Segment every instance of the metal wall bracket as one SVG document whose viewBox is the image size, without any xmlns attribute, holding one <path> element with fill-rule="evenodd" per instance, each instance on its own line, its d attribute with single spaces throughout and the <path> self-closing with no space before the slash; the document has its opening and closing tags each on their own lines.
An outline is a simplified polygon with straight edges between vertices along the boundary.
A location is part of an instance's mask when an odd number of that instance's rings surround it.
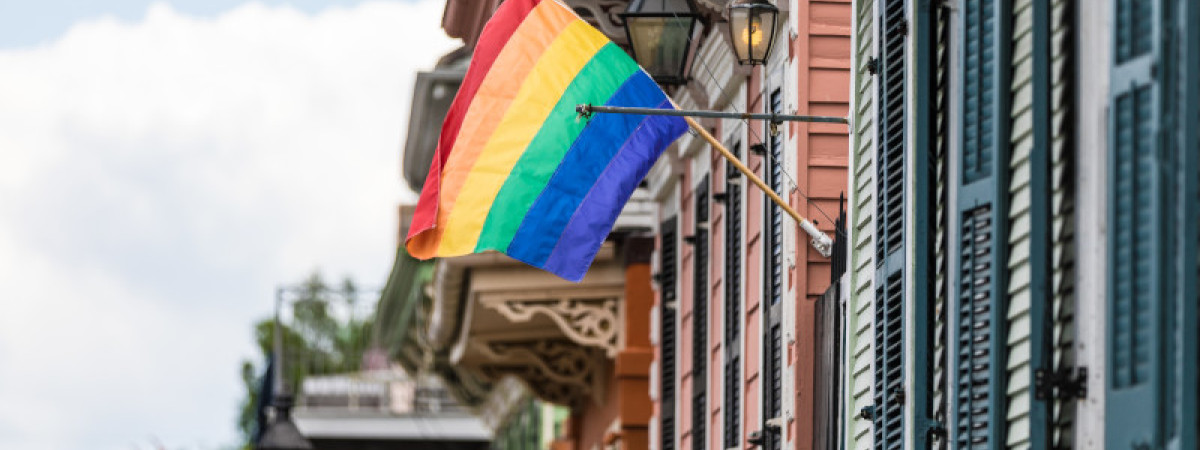
<svg viewBox="0 0 1200 450">
<path fill-rule="evenodd" d="M 1034 370 L 1034 384 L 1035 396 L 1036 400 L 1061 399 L 1066 400 L 1087 398 L 1087 367 L 1072 368 L 1068 367 L 1055 372 L 1041 368 Z"/>
<path fill-rule="evenodd" d="M 859 412 L 857 417 L 861 419 L 870 421 L 874 420 L 875 416 L 875 411 L 876 409 L 874 405 L 869 405 L 861 408 Z"/>
<path fill-rule="evenodd" d="M 928 430 L 931 435 L 941 438 L 946 436 L 947 432 L 946 426 L 939 421 L 933 420 L 928 423 Z"/>
</svg>

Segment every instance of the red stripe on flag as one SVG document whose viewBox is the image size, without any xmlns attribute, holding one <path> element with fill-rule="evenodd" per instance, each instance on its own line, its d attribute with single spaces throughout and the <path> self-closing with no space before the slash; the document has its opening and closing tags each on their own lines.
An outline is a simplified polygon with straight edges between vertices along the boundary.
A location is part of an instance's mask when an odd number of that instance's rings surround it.
<svg viewBox="0 0 1200 450">
<path fill-rule="evenodd" d="M 512 35 L 526 17 L 541 0 L 507 0 L 500 5 L 491 19 L 485 24 L 475 48 L 472 61 L 447 115 L 442 127 L 437 147 L 418 202 L 406 241 L 416 235 L 433 228 L 436 224 L 442 167 L 445 165 L 461 127 L 463 117 L 495 60 Z"/>
</svg>

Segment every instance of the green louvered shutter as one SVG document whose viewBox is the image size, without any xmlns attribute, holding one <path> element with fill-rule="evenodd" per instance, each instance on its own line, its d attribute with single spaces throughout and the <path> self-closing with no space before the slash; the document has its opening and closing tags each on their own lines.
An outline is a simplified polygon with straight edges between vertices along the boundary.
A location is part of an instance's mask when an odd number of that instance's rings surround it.
<svg viewBox="0 0 1200 450">
<path fill-rule="evenodd" d="M 707 431 L 708 341 L 708 285 L 709 235 L 708 230 L 709 208 L 709 176 L 705 174 L 693 193 L 695 199 L 693 271 L 693 327 L 692 384 L 693 388 L 692 411 L 692 450 L 705 450 L 707 443 Z"/>
<path fill-rule="evenodd" d="M 1115 0 L 1113 15 L 1113 66 L 1110 73 L 1110 91 L 1108 196 L 1108 273 L 1106 387 L 1107 417 L 1120 420 L 1107 420 L 1106 444 L 1110 448 L 1159 447 L 1162 443 L 1162 426 L 1167 418 L 1162 403 L 1162 373 L 1169 358 L 1164 360 L 1159 335 L 1167 332 L 1164 321 L 1165 306 L 1171 293 L 1166 278 L 1169 263 L 1166 257 L 1171 223 L 1164 216 L 1170 189 L 1169 176 L 1161 147 L 1160 125 L 1170 118 L 1163 116 L 1161 74 L 1168 71 L 1162 66 L 1160 32 L 1162 25 L 1163 3 L 1159 0 Z"/>
<path fill-rule="evenodd" d="M 725 264 L 724 285 L 725 289 L 724 352 L 725 365 L 724 370 L 724 448 L 742 448 L 741 440 L 741 391 L 742 387 L 741 366 L 742 341 L 741 335 L 742 279 L 742 204 L 740 174 L 732 163 L 727 163 L 725 188 L 726 204 L 724 219 L 725 223 Z M 732 146 L 731 150 L 735 157 L 741 157 L 741 146 L 740 142 Z"/>
<path fill-rule="evenodd" d="M 660 224 L 660 261 L 658 279 L 661 291 L 660 316 L 661 325 L 660 329 L 661 361 L 660 430 L 661 450 L 675 450 L 677 428 L 676 423 L 676 359 L 677 354 L 676 337 L 677 267 L 678 218 L 673 216 Z"/>
<path fill-rule="evenodd" d="M 1012 39 L 1009 30 L 1011 5 L 1005 0 L 964 0 L 959 4 L 963 39 L 958 74 L 962 93 L 958 177 L 955 184 L 957 201 L 956 214 L 958 236 L 952 247 L 957 257 L 957 268 L 951 288 L 954 303 L 950 333 L 956 349 L 952 356 L 952 439 L 955 448 L 968 449 L 1002 448 L 1004 441 L 1005 368 L 1003 363 L 1006 272 L 1007 173 L 1009 140 L 1009 56 Z"/>
<path fill-rule="evenodd" d="M 905 173 L 907 60 L 906 55 L 907 27 L 906 0 L 880 0 L 879 7 L 880 40 L 877 84 L 878 88 L 876 176 L 877 183 L 876 216 L 875 337 L 874 413 L 873 418 L 874 445 L 876 449 L 900 449 L 904 446 L 905 385 L 904 323 L 905 207 Z"/>
</svg>

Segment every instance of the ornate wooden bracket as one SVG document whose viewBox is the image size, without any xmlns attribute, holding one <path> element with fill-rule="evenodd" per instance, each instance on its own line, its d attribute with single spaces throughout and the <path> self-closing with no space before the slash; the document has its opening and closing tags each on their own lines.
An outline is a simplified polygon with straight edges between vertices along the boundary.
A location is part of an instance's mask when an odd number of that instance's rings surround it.
<svg viewBox="0 0 1200 450">
<path fill-rule="evenodd" d="M 599 298 L 507 299 L 501 298 L 481 299 L 483 305 L 498 312 L 511 322 L 517 323 L 530 321 L 535 314 L 542 314 L 553 320 L 567 338 L 579 345 L 603 349 L 607 357 L 614 358 L 618 351 L 619 315 L 617 297 L 601 297 Z"/>
<path fill-rule="evenodd" d="M 624 20 L 618 15 L 625 11 L 629 2 L 625 0 L 567 0 L 566 3 L 583 19 L 600 30 L 612 40 L 623 45 L 628 43 L 624 28 Z"/>
<path fill-rule="evenodd" d="M 549 402 L 568 405 L 577 405 L 588 396 L 598 403 L 602 401 L 604 357 L 599 349 L 580 346 L 566 339 L 532 339 L 534 340 L 510 341 L 471 342 L 473 346 L 491 361 L 480 366 L 480 370 L 485 376 L 496 379 L 504 375 L 513 375 L 523 380 L 537 396 Z"/>
</svg>

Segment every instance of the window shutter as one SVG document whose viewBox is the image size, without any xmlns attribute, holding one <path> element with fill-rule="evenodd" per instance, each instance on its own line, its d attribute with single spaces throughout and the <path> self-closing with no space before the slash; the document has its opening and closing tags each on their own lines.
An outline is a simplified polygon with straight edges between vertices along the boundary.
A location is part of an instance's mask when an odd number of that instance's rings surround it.
<svg viewBox="0 0 1200 450">
<path fill-rule="evenodd" d="M 1013 25 L 1012 36 L 1013 49 L 1012 66 L 1018 66 L 1029 60 L 1031 65 L 1028 84 L 1031 100 L 1027 111 L 1012 105 L 1012 127 L 1020 127 L 1026 117 L 1031 117 L 1030 142 L 1020 138 L 1020 128 L 1012 133 L 1012 172 L 1008 175 L 1012 204 L 1019 201 L 1023 184 L 1028 202 L 1025 214 L 1017 214 L 1017 207 L 1011 206 L 1009 244 L 1014 249 L 1019 245 L 1027 246 L 1028 252 L 1024 262 L 1019 262 L 1016 249 L 1009 254 L 1009 279 L 1016 279 L 1019 264 L 1028 276 L 1026 287 L 1020 294 L 1013 294 L 1010 303 L 1022 302 L 1028 312 L 1020 312 L 1010 307 L 1009 324 L 1017 323 L 1023 314 L 1028 314 L 1029 329 L 1011 325 L 1006 328 L 1009 355 L 1006 367 L 1018 365 L 1020 369 L 1010 370 L 1006 382 L 1016 385 L 1023 379 L 1030 379 L 1038 369 L 1050 373 L 1055 371 L 1053 313 L 1062 300 L 1053 296 L 1054 260 L 1054 241 L 1051 236 L 1055 217 L 1052 205 L 1055 191 L 1051 177 L 1055 140 L 1053 127 L 1055 82 L 1052 50 L 1055 31 L 1054 8 L 1062 8 L 1061 1 L 1047 2 L 1024 0 L 1013 6 L 1012 21 L 1028 25 Z M 1028 440 L 1008 439 L 1009 447 L 1024 445 L 1051 447 L 1054 399 L 1038 399 L 1033 385 L 1021 391 L 1008 393 L 1006 426 L 1008 430 L 1028 429 Z M 1011 82 L 1014 99 L 1023 90 L 1026 80 L 1015 78 Z M 1017 149 L 1026 142 L 1032 145 L 1027 155 Z M 1014 173 L 1028 167 L 1028 180 Z M 1027 50 L 1022 50 L 1024 38 L 1032 42 Z M 1028 351 L 1027 360 L 1012 356 Z M 1032 16 L 1028 21 L 1019 20 L 1024 15 Z"/>
<path fill-rule="evenodd" d="M 950 331 L 956 350 L 951 356 L 954 392 L 951 409 L 954 448 L 1002 448 L 1004 444 L 1005 371 L 1003 353 L 1006 343 L 1004 328 L 1006 314 L 1007 230 L 1007 178 L 1010 110 L 1008 106 L 1011 36 L 1008 25 L 1012 14 L 1010 2 L 995 0 L 961 2 L 963 58 L 959 58 L 959 81 L 962 88 L 959 154 L 960 171 L 955 186 L 957 193 L 956 220 L 959 234 L 954 246 L 959 264 L 950 290 L 956 302 Z"/>
<path fill-rule="evenodd" d="M 709 208 L 709 175 L 704 175 L 693 193 L 695 199 L 693 277 L 693 346 L 692 369 L 693 383 L 692 422 L 692 442 L 694 450 L 704 450 L 706 446 L 708 366 L 708 279 L 709 240 L 708 230 Z"/>
<path fill-rule="evenodd" d="M 1167 335 L 1162 337 L 1165 343 L 1164 394 L 1166 419 L 1165 448 L 1200 448 L 1200 391 L 1200 364 L 1200 338 L 1198 312 L 1200 305 L 1200 235 L 1194 225 L 1200 221 L 1200 150 L 1200 90 L 1195 81 L 1200 72 L 1200 8 L 1194 0 L 1175 0 L 1170 2 L 1163 16 L 1162 33 L 1171 35 L 1162 44 L 1176 57 L 1166 69 L 1168 76 L 1163 85 L 1172 87 L 1173 93 L 1163 97 L 1166 113 L 1161 123 L 1168 131 L 1161 145 L 1166 145 L 1168 159 L 1164 165 L 1167 169 L 1168 207 L 1169 217 L 1165 218 L 1174 239 L 1166 244 L 1164 251 L 1169 253 L 1165 277 L 1171 292 L 1164 316 L 1168 320 Z"/>
<path fill-rule="evenodd" d="M 675 306 L 677 299 L 677 265 L 678 219 L 673 216 L 660 224 L 660 264 L 659 281 L 661 296 L 660 311 L 661 375 L 660 422 L 661 450 L 675 450 L 677 429 L 675 417 L 676 407 L 676 321 Z"/>
<path fill-rule="evenodd" d="M 874 338 L 875 358 L 874 401 L 874 445 L 876 449 L 901 449 L 904 444 L 904 255 L 905 166 L 907 61 L 905 56 L 907 27 L 906 0 L 879 0 L 879 22 L 881 28 L 877 102 L 878 106 L 877 128 L 878 138 L 876 161 L 876 224 L 875 331 Z"/>
<path fill-rule="evenodd" d="M 782 416 L 782 340 L 783 256 L 782 234 L 783 230 L 783 216 L 781 208 L 764 195 L 766 217 L 764 233 L 765 240 L 764 249 L 764 299 L 764 362 L 763 403 L 764 421 Z M 768 133 L 770 158 L 766 161 L 767 183 L 775 192 L 784 192 L 783 173 L 783 143 L 781 134 Z M 766 439 L 764 450 L 780 450 L 782 440 L 781 430 L 764 430 Z M 782 113 L 782 91 L 777 89 L 770 94 L 771 113 Z"/>
<path fill-rule="evenodd" d="M 724 376 L 724 448 L 743 448 L 741 437 L 741 390 L 743 382 L 740 374 L 742 346 L 741 336 L 742 276 L 742 211 L 741 194 L 740 173 L 731 163 L 727 163 L 725 189 L 726 200 L 725 219 L 725 268 L 724 283 L 725 287 L 724 352 L 725 359 Z M 737 143 L 730 148 L 735 157 L 741 157 L 741 144 Z"/>
<path fill-rule="evenodd" d="M 1106 443 L 1110 448 L 1129 448 L 1140 445 L 1159 447 L 1161 442 L 1157 428 L 1165 418 L 1161 406 L 1161 369 L 1163 364 L 1156 334 L 1165 333 L 1162 320 L 1168 292 L 1164 289 L 1166 221 L 1164 217 L 1167 172 L 1159 158 L 1160 95 L 1161 88 L 1155 67 L 1160 61 L 1159 31 L 1163 4 L 1158 0 L 1115 0 L 1113 19 L 1113 66 L 1110 73 L 1108 257 L 1107 350 L 1106 404 L 1109 417 L 1122 417 L 1107 422 Z"/>
<path fill-rule="evenodd" d="M 1076 23 L 1077 11 L 1082 5 L 1077 0 L 1054 0 L 1052 13 L 1053 45 L 1051 66 L 1053 75 L 1051 124 L 1056 124 L 1052 131 L 1052 189 L 1053 221 L 1051 226 L 1053 246 L 1053 265 L 1052 357 L 1054 373 L 1076 368 L 1075 306 L 1076 264 L 1078 239 L 1076 235 L 1076 205 L 1078 201 L 1075 188 L 1078 138 L 1075 123 L 1077 104 L 1078 42 L 1079 30 Z M 1050 448 L 1074 448 L 1076 399 L 1061 397 L 1052 400 L 1050 439 Z"/>
<path fill-rule="evenodd" d="M 1200 368 L 1195 362 L 1200 360 L 1200 268 L 1200 228 L 1193 225 L 1200 222 L 1200 153 L 1194 150 L 1200 148 L 1200 87 L 1194 82 L 1200 75 L 1200 22 L 1200 7 L 1195 1 L 1179 0 L 1180 13 L 1174 15 L 1183 44 L 1181 72 L 1176 81 L 1183 89 L 1180 126 L 1182 141 L 1179 147 L 1182 158 L 1181 199 L 1184 204 L 1180 209 L 1188 212 L 1180 220 L 1178 227 L 1182 232 L 1182 268 L 1180 293 L 1182 330 L 1178 335 L 1180 340 L 1180 360 L 1193 363 L 1182 365 L 1180 372 L 1180 417 L 1178 421 L 1180 433 L 1174 448 L 1200 448 Z"/>
<path fill-rule="evenodd" d="M 1195 264 L 1198 241 L 1192 228 L 1196 220 L 1196 159 L 1198 118 L 1195 73 L 1200 70 L 1200 34 L 1192 21 L 1200 17 L 1193 2 L 1170 0 L 1142 1 L 1116 0 L 1113 15 L 1113 66 L 1110 72 L 1109 216 L 1106 416 L 1123 418 L 1107 424 L 1106 445 L 1115 448 L 1143 445 L 1156 448 L 1195 448 L 1197 444 L 1196 288 Z"/>
</svg>

